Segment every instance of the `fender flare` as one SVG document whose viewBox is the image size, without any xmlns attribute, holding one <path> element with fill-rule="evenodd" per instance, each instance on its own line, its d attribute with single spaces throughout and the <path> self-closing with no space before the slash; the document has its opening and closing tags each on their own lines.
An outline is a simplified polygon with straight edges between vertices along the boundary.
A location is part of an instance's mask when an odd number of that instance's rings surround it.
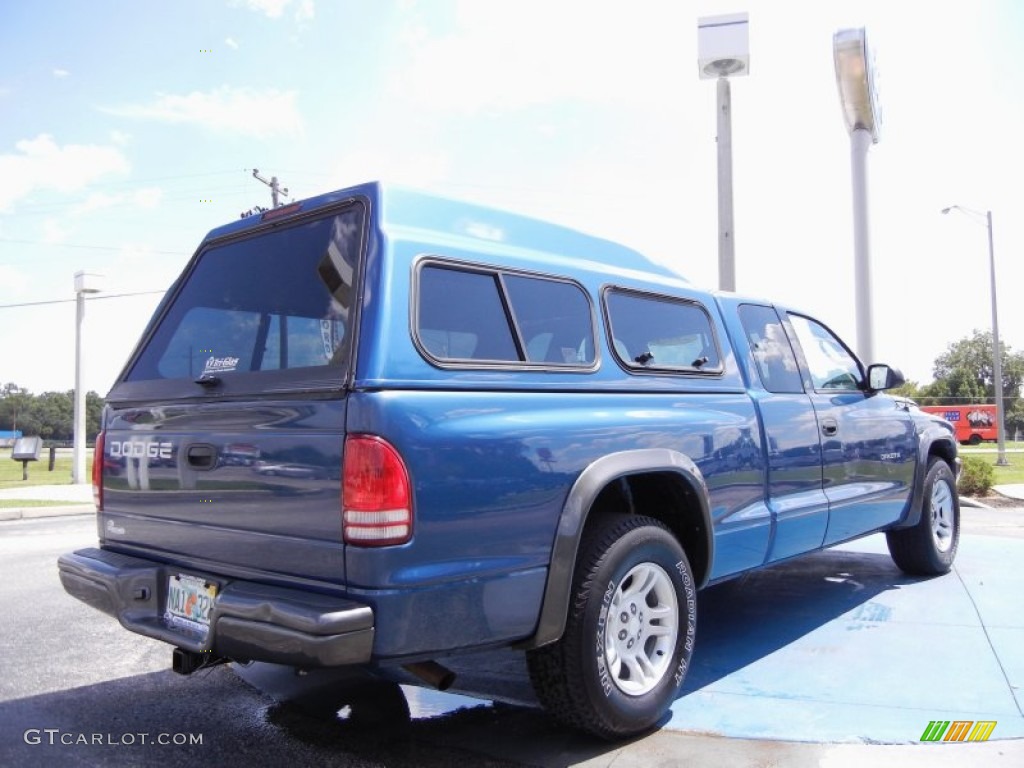
<svg viewBox="0 0 1024 768">
<path fill-rule="evenodd" d="M 957 455 L 956 445 L 951 435 L 945 430 L 937 427 L 927 429 L 921 432 L 919 436 L 918 464 L 915 470 L 912 493 L 904 514 L 900 521 L 890 526 L 889 530 L 898 530 L 912 527 L 918 524 L 923 508 L 924 481 L 933 446 L 942 443 L 948 444 L 951 452 L 955 458 L 951 467 L 955 477 L 959 476 L 959 459 Z M 943 451 L 938 454 L 943 460 L 949 461 Z"/>
<path fill-rule="evenodd" d="M 700 469 L 687 455 L 669 449 L 637 449 L 603 456 L 586 467 L 574 483 L 563 506 L 554 540 L 546 585 L 537 628 L 533 636 L 519 647 L 535 648 L 557 641 L 564 632 L 571 595 L 572 580 L 580 542 L 588 515 L 598 496 L 608 484 L 629 475 L 668 472 L 679 475 L 691 488 L 698 501 L 707 539 L 708 565 L 706 572 L 698 580 L 698 586 L 703 586 L 711 569 L 714 551 L 713 533 L 707 487 Z"/>
</svg>

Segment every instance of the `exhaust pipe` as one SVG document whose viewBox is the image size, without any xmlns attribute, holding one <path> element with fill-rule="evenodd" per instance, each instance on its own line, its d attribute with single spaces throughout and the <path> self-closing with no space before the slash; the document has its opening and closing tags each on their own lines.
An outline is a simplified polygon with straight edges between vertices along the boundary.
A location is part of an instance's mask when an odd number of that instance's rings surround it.
<svg viewBox="0 0 1024 768">
<path fill-rule="evenodd" d="M 202 668 L 215 666 L 219 664 L 227 663 L 229 659 L 214 656 L 209 652 L 199 653 L 175 647 L 172 653 L 172 670 L 176 673 L 183 675 L 188 675 Z"/>
<path fill-rule="evenodd" d="M 451 670 L 434 661 L 424 661 L 403 665 L 403 669 L 424 681 L 429 685 L 441 691 L 449 689 L 456 679 L 456 674 Z"/>
</svg>

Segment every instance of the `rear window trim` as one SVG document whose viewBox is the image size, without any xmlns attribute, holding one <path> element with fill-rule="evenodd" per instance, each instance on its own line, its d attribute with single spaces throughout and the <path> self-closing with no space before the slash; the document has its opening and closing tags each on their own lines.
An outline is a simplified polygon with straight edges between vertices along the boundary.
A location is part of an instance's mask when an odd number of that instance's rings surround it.
<svg viewBox="0 0 1024 768">
<path fill-rule="evenodd" d="M 357 343 L 349 344 L 347 367 L 343 374 L 332 378 L 324 374 L 334 369 L 326 366 L 297 367 L 285 370 L 237 371 L 220 375 L 221 383 L 216 387 L 205 389 L 189 377 L 146 379 L 131 381 L 127 378 L 185 286 L 194 273 L 202 256 L 210 250 L 264 235 L 271 231 L 300 226 L 317 220 L 330 218 L 345 210 L 356 208 L 360 211 L 361 227 L 357 261 L 353 276 L 353 318 L 350 333 L 353 339 L 358 339 L 364 284 L 365 263 L 371 216 L 371 201 L 363 195 L 356 195 L 285 218 L 261 222 L 253 227 L 201 242 L 182 272 L 171 285 L 151 317 L 125 365 L 118 375 L 107 397 L 112 402 L 136 401 L 152 397 L 180 400 L 208 401 L 238 397 L 264 396 L 275 397 L 303 393 L 337 393 L 351 389 L 355 374 Z M 249 381 L 260 382 L 249 386 Z"/>
<path fill-rule="evenodd" d="M 446 370 L 548 371 L 562 373 L 591 374 L 600 369 L 601 357 L 596 310 L 591 295 L 579 281 L 566 276 L 525 269 L 513 268 L 444 256 L 437 253 L 422 253 L 413 259 L 410 292 L 409 331 L 415 347 L 424 360 L 435 367 Z M 525 357 L 525 342 L 505 285 L 504 275 L 546 280 L 571 285 L 581 292 L 587 303 L 591 340 L 594 347 L 593 361 L 586 365 L 562 364 L 546 361 L 539 362 L 458 358 L 439 358 L 430 352 L 419 334 L 420 278 L 422 270 L 431 266 L 481 274 L 497 278 L 503 310 L 510 325 L 517 351 Z"/>
</svg>

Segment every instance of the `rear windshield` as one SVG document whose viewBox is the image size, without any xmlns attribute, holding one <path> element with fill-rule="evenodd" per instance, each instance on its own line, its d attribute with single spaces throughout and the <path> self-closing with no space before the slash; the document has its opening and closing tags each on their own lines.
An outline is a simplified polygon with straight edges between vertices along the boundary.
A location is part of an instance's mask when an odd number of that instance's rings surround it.
<svg viewBox="0 0 1024 768">
<path fill-rule="evenodd" d="M 231 377 L 244 374 L 301 369 L 328 369 L 340 380 L 348 366 L 354 277 L 361 242 L 362 210 L 355 206 L 328 217 L 210 248 L 202 254 L 124 380 L 131 382 L 173 379 L 196 379 L 203 376 Z"/>
</svg>

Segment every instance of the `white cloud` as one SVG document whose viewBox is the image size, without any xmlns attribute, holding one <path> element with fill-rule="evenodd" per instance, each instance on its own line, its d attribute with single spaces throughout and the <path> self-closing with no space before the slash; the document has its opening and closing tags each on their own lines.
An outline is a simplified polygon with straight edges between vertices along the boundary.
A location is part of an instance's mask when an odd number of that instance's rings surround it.
<svg viewBox="0 0 1024 768">
<path fill-rule="evenodd" d="M 177 277 L 189 259 L 189 255 L 171 256 L 158 252 L 157 247 L 148 243 L 131 242 L 122 244 L 116 257 L 106 269 L 111 277 L 109 291 L 117 292 L 165 290 Z M 155 295 L 154 301 L 160 297 Z"/>
<path fill-rule="evenodd" d="M 409 66 L 397 71 L 391 88 L 422 109 L 462 113 L 508 111 L 542 105 L 581 103 L 618 104 L 644 102 L 665 97 L 657 78 L 636 79 L 635 71 L 658 73 L 678 70 L 681 29 L 694 35 L 693 12 L 683 6 L 642 6 L 623 15 L 613 5 L 589 0 L 565 0 L 556 4 L 541 0 L 494 3 L 463 1 L 457 3 L 453 31 L 442 36 L 432 36 L 428 23 L 410 7 L 403 18 L 405 26 L 401 34 L 410 54 Z"/>
<path fill-rule="evenodd" d="M 5 297 L 15 296 L 24 293 L 30 284 L 30 280 L 29 275 L 13 266 L 9 265 L 0 264 L 0 284 L 3 288 L 3 292 Z"/>
<path fill-rule="evenodd" d="M 140 208 L 147 209 L 152 209 L 158 207 L 162 200 L 163 190 L 156 187 L 150 187 L 137 190 L 133 193 L 132 198 L 135 205 Z"/>
<path fill-rule="evenodd" d="M 81 216 L 101 210 L 119 206 L 150 210 L 159 206 L 162 200 L 163 190 L 158 187 L 146 187 L 127 193 L 109 194 L 102 192 L 93 192 L 82 202 L 74 206 L 71 210 L 72 216 Z"/>
<path fill-rule="evenodd" d="M 46 219 L 43 224 L 42 242 L 46 244 L 58 244 L 67 240 L 67 233 L 60 225 L 59 221 L 55 219 Z"/>
<path fill-rule="evenodd" d="M 229 36 L 224 41 L 226 45 L 234 50 L 239 50 L 239 43 Z"/>
<path fill-rule="evenodd" d="M 151 103 L 101 108 L 105 112 L 124 117 L 174 123 L 196 124 L 218 132 L 244 135 L 259 138 L 300 135 L 303 130 L 303 121 L 296 104 L 297 92 L 274 89 L 235 88 L 224 86 L 206 92 L 194 91 L 185 95 L 161 94 Z"/>
<path fill-rule="evenodd" d="M 418 188 L 436 188 L 446 181 L 449 170 L 449 158 L 444 152 L 425 152 L 421 150 L 403 151 L 398 145 L 391 149 L 367 149 L 356 150 L 344 155 L 338 163 L 336 173 L 338 186 L 347 186 L 355 183 L 378 180 L 387 181 Z"/>
<path fill-rule="evenodd" d="M 129 169 L 129 163 L 119 150 L 110 146 L 68 144 L 59 146 L 49 134 L 41 134 L 35 138 L 16 142 L 16 153 L 0 155 L 0 179 L 4 180 L 0 187 L 0 212 L 8 210 L 19 200 L 39 190 L 55 190 L 61 192 L 72 192 L 83 188 L 97 179 L 112 173 L 126 173 Z"/>
<path fill-rule="evenodd" d="M 132 138 L 131 134 L 115 129 L 110 131 L 110 138 L 113 143 L 120 145 L 126 145 L 130 142 Z"/>
<path fill-rule="evenodd" d="M 61 68 L 54 68 L 52 71 L 53 76 L 57 78 L 63 78 L 67 77 L 70 73 L 69 71 Z"/>
<path fill-rule="evenodd" d="M 298 22 L 313 20 L 315 13 L 315 9 L 313 0 L 300 0 L 299 4 L 296 10 L 295 17 Z"/>
<path fill-rule="evenodd" d="M 277 18 L 281 16 L 285 7 L 289 4 L 291 0 L 244 0 L 244 4 L 248 9 L 260 12 L 271 18 Z"/>
<path fill-rule="evenodd" d="M 123 195 L 111 195 L 101 192 L 94 192 L 87 197 L 84 201 L 74 206 L 71 210 L 71 214 L 75 216 L 80 216 L 117 205 L 122 199 Z"/>
<path fill-rule="evenodd" d="M 313 0 L 234 0 L 233 5 L 237 6 L 241 5 L 250 10 L 263 14 L 269 18 L 279 18 L 283 16 L 286 9 L 297 1 L 298 7 L 296 14 L 296 19 L 313 18 Z"/>
</svg>

